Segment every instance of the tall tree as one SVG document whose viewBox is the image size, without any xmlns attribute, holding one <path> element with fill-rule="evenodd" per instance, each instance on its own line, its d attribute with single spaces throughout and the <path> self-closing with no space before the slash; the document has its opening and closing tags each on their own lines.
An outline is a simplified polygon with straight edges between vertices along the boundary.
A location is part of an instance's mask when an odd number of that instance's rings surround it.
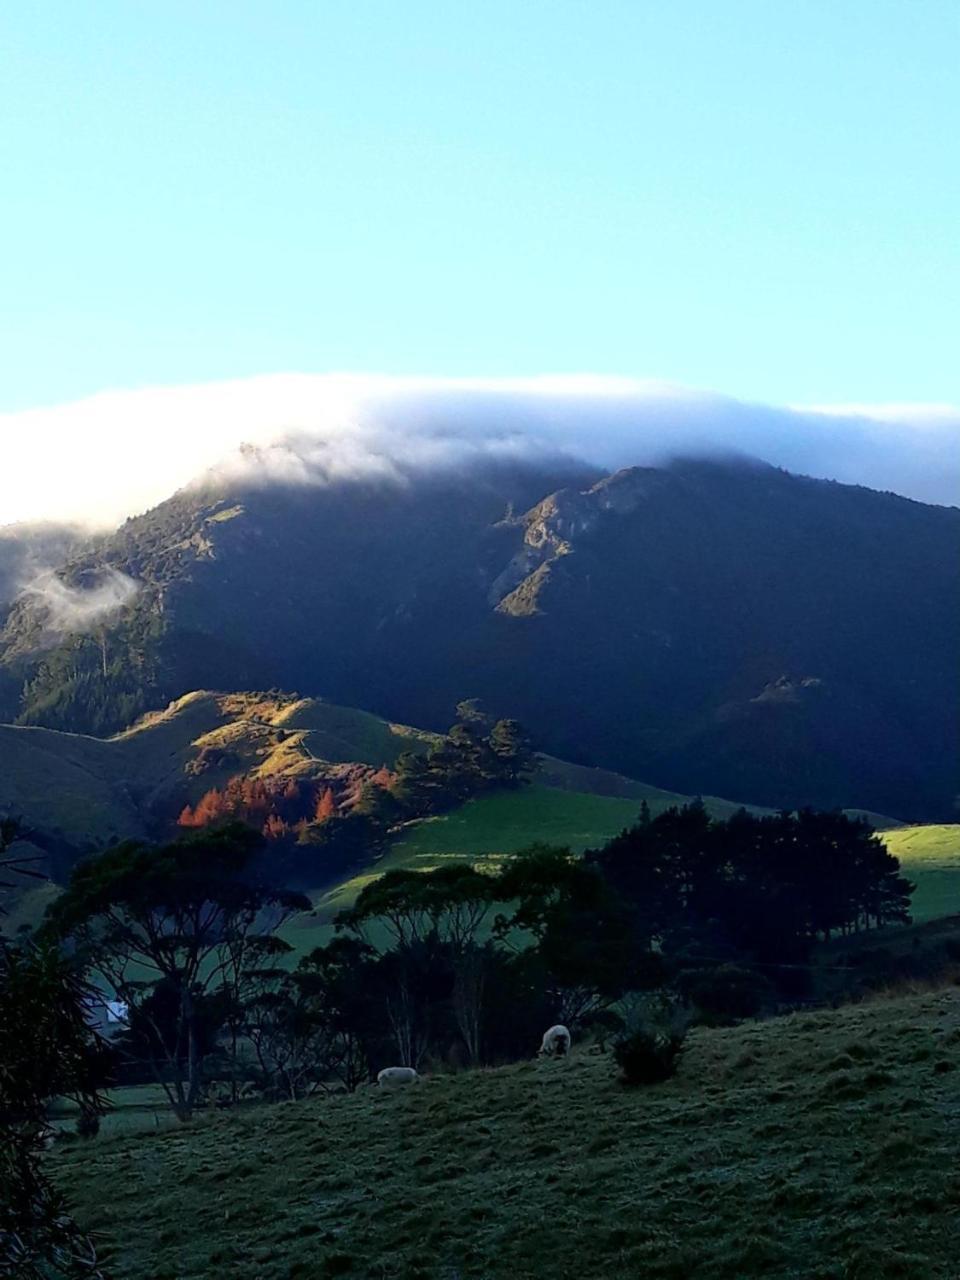
<svg viewBox="0 0 960 1280">
<path fill-rule="evenodd" d="M 251 939 L 273 933 L 291 913 L 310 907 L 306 897 L 248 879 L 252 857 L 262 844 L 262 837 L 248 828 L 234 825 L 184 838 L 160 847 L 130 841 L 78 865 L 65 891 L 48 912 L 48 928 L 55 936 L 71 942 L 117 996 L 145 1018 L 153 1034 L 146 1038 L 151 1066 L 178 1117 L 188 1119 L 201 1099 L 205 1005 L 213 993 L 236 985 Z M 162 983 L 173 1000 L 173 1016 L 160 1018 L 153 1012 L 147 998 Z"/>
<path fill-rule="evenodd" d="M 81 1114 L 98 1116 L 105 1104 L 101 1090 L 106 1080 L 106 1048 L 89 1026 L 87 1012 L 92 994 L 78 969 L 53 945 L 24 942 L 14 946 L 0 934 L 0 1275 L 32 1280 L 49 1280 L 53 1277 L 98 1280 L 102 1276 L 95 1247 L 71 1219 L 63 1197 L 44 1174 L 41 1163 L 48 1103 L 56 1096 L 69 1096 L 81 1107 Z M 15 822 L 0 819 L 0 866 L 9 877 L 18 874 L 18 859 L 4 855 L 18 832 Z"/>
</svg>

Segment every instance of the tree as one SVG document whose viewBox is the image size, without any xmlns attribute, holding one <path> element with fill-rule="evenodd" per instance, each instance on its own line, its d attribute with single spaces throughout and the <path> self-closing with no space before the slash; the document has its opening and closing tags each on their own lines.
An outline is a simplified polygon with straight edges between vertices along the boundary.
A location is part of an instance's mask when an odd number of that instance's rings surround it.
<svg viewBox="0 0 960 1280">
<path fill-rule="evenodd" d="M 413 978 L 425 952 L 439 947 L 452 972 L 451 1000 L 455 1020 L 470 1062 L 480 1058 L 485 968 L 483 950 L 477 941 L 497 899 L 497 880 L 461 863 L 426 873 L 392 870 L 364 888 L 353 909 L 338 916 L 337 928 L 349 928 L 361 935 L 374 919 L 394 942 L 399 1006 L 405 1012 L 402 1022 L 407 1029 L 401 1040 L 412 1053 Z M 408 961 L 406 970 L 399 960 Z"/>
<path fill-rule="evenodd" d="M 556 1017 L 565 1022 L 578 1022 L 607 1007 L 627 990 L 659 988 L 666 979 L 660 958 L 650 950 L 649 938 L 637 932 L 632 914 L 619 903 L 598 871 L 563 848 L 536 845 L 516 855 L 503 869 L 497 887 L 498 900 L 511 902 L 513 911 L 496 919 L 495 934 L 506 941 L 513 935 L 533 936 L 537 955 L 543 966 Z"/>
<path fill-rule="evenodd" d="M 536 767 L 536 758 L 529 738 L 518 721 L 511 719 L 501 719 L 494 724 L 489 736 L 489 747 L 496 765 L 495 776 L 497 784 L 513 789 L 525 782 Z"/>
<path fill-rule="evenodd" d="M 310 907 L 304 896 L 247 879 L 251 859 L 262 843 L 261 835 L 237 824 L 184 838 L 158 848 L 137 841 L 119 845 L 78 865 L 64 893 L 49 909 L 47 929 L 52 935 L 71 942 L 102 979 L 150 1028 L 145 1043 L 151 1068 L 179 1118 L 188 1119 L 202 1097 L 205 1009 L 214 993 L 236 987 L 252 939 L 274 932 L 292 912 Z M 173 1006 L 162 1019 L 149 1001 L 162 982 Z"/>
<path fill-rule="evenodd" d="M 314 814 L 314 822 L 323 823 L 337 815 L 337 807 L 332 789 L 328 786 L 320 796 L 317 802 Z"/>
<path fill-rule="evenodd" d="M 385 831 L 400 817 L 400 807 L 393 793 L 385 786 L 370 779 L 362 785 L 352 808 L 352 813 L 366 818 Z"/>
<path fill-rule="evenodd" d="M 712 820 L 700 803 L 666 811 L 630 829 L 586 857 L 619 896 L 631 905 L 637 929 L 659 938 L 667 950 L 677 952 L 690 946 L 713 955 L 726 949 L 726 960 L 741 956 L 758 963 L 779 966 L 804 964 L 816 939 L 909 919 L 909 901 L 913 886 L 899 874 L 899 864 L 865 821 L 851 819 L 842 813 L 801 812 L 758 815 L 741 810 L 724 821 Z"/>
<path fill-rule="evenodd" d="M 78 971 L 52 944 L 21 943 L 15 946 L 0 936 L 0 1274 L 30 1280 L 48 1280 L 54 1276 L 97 1280 L 102 1276 L 93 1244 L 70 1218 L 63 1198 L 44 1175 L 41 1164 L 48 1102 L 55 1096 L 68 1096 L 80 1105 L 82 1114 L 98 1116 L 105 1104 L 101 1090 L 106 1080 L 107 1049 L 87 1024 L 87 1006 L 92 994 Z M 0 855 L 6 851 L 18 832 L 15 822 L 0 819 Z M 9 875 L 18 871 L 16 858 L 0 857 L 0 864 Z"/>
<path fill-rule="evenodd" d="M 433 811 L 439 799 L 439 782 L 425 755 L 419 752 L 411 751 L 402 753 L 398 758 L 396 765 L 396 780 L 393 790 L 395 797 L 405 811 L 412 816 L 421 816 Z"/>
</svg>

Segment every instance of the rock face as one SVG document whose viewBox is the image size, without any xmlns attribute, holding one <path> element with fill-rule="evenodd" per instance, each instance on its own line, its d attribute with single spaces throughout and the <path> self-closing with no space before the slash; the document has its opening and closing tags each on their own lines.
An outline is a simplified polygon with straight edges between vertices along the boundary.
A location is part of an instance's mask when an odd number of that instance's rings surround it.
<svg viewBox="0 0 960 1280">
<path fill-rule="evenodd" d="M 191 688 L 292 688 L 432 728 L 445 727 L 459 698 L 479 696 L 491 710 L 523 719 L 543 749 L 568 759 L 614 769 L 679 791 L 721 794 L 762 804 L 854 805 L 915 819 L 951 818 L 958 766 L 956 635 L 960 634 L 960 511 L 784 473 L 759 464 L 685 463 L 663 468 L 632 468 L 604 477 L 586 469 L 500 467 L 389 484 L 351 483 L 314 488 L 183 493 L 72 560 L 62 575 L 75 584 L 94 564 L 108 564 L 141 584 L 135 604 L 88 636 L 51 638 L 27 601 L 13 606 L 0 642 L 0 716 L 82 731 L 108 732 Z"/>
</svg>

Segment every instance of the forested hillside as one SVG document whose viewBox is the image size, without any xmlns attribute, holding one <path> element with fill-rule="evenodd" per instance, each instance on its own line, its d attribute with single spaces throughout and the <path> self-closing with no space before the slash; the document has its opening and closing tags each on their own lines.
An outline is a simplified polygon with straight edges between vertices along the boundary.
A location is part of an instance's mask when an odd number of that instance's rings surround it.
<svg viewBox="0 0 960 1280">
<path fill-rule="evenodd" d="M 915 820 L 950 820 L 958 768 L 956 636 L 960 630 L 960 512 L 854 487 L 799 478 L 762 465 L 687 462 L 660 470 L 635 468 L 604 478 L 587 471 L 564 475 L 503 466 L 394 483 L 186 491 L 92 547 L 62 570 L 64 580 L 82 588 L 108 565 L 139 585 L 134 602 L 85 635 L 51 636 L 38 600 L 22 600 L 11 609 L 0 645 L 4 715 L 19 722 L 101 734 L 121 729 L 143 712 L 197 687 L 294 687 L 439 731 L 459 697 L 478 695 L 495 714 L 521 718 L 545 750 L 574 761 L 609 768 L 683 793 L 703 791 L 767 805 L 852 805 Z"/>
</svg>

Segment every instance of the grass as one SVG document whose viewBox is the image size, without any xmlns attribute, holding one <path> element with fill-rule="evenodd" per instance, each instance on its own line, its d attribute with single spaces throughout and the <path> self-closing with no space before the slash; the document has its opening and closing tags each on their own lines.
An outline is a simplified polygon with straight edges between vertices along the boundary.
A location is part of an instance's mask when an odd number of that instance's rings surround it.
<svg viewBox="0 0 960 1280">
<path fill-rule="evenodd" d="M 333 936 L 332 922 L 338 912 L 351 906 L 365 886 L 385 871 L 398 868 L 428 871 L 448 861 L 495 862 L 537 841 L 567 846 L 577 852 L 602 843 L 636 820 L 640 800 L 632 797 L 591 794 L 538 785 L 515 792 L 499 792 L 473 800 L 451 813 L 411 825 L 408 833 L 379 861 L 316 897 L 314 912 L 293 918 L 282 932 L 299 954 L 325 943 Z M 918 885 L 911 906 L 916 923 L 960 913 L 960 827 L 956 826 L 901 827 L 882 832 L 888 847 L 901 859 L 904 874 Z M 647 802 L 654 813 L 683 798 L 645 787 Z"/>
<path fill-rule="evenodd" d="M 156 1131 L 177 1126 L 178 1122 L 171 1109 L 166 1095 L 161 1085 L 136 1085 L 107 1090 L 108 1109 L 101 1119 L 100 1135 L 104 1137 Z M 53 1126 L 68 1134 L 72 1132 L 79 1111 L 75 1104 L 65 1099 L 57 1102 L 51 1110 L 50 1117 Z"/>
<path fill-rule="evenodd" d="M 0 725 L 0 812 L 20 815 L 36 829 L 59 835 L 77 847 L 91 849 L 117 839 L 146 836 L 155 824 L 154 813 L 167 811 L 173 803 L 195 802 L 203 792 L 240 772 L 253 776 L 310 775 L 323 763 L 360 762 L 377 766 L 394 763 L 399 753 L 432 737 L 409 727 L 391 724 L 368 713 L 315 700 L 251 693 L 223 694 L 200 691 L 188 694 L 108 740 L 40 728 Z M 194 767 L 200 757 L 215 759 L 218 752 L 224 759 L 199 773 Z"/>
<path fill-rule="evenodd" d="M 955 1156 L 960 1134 L 957 1082 L 960 1063 L 960 992 L 950 990 L 691 1034 L 678 1077 L 654 1088 L 629 1090 L 617 1084 L 611 1058 L 578 1047 L 568 1062 L 534 1062 L 452 1076 L 436 1075 L 393 1097 L 366 1088 L 356 1095 L 203 1117 L 190 1126 L 64 1145 L 49 1160 L 81 1223 L 107 1246 L 115 1280 L 191 1280 L 228 1274 L 236 1280 L 283 1280 L 341 1275 L 389 1280 L 543 1280 L 627 1280 L 721 1280 L 757 1276 L 844 1280 L 947 1280 L 955 1275 L 960 1188 Z"/>
<path fill-rule="evenodd" d="M 903 874 L 918 885 L 911 901 L 914 921 L 921 922 L 943 916 L 960 913 L 960 824 L 903 827 L 882 833 L 889 850 L 901 860 Z"/>
<path fill-rule="evenodd" d="M 639 804 L 638 800 L 580 793 L 541 786 L 530 786 L 517 791 L 497 792 L 471 800 L 453 812 L 410 825 L 408 834 L 391 846 L 384 858 L 317 897 L 314 913 L 295 917 L 281 933 L 301 953 L 326 942 L 333 935 L 332 922 L 338 912 L 351 906 L 365 886 L 385 871 L 399 868 L 428 871 L 450 861 L 495 864 L 503 857 L 539 841 L 566 846 L 578 852 L 605 841 L 636 820 Z"/>
</svg>

